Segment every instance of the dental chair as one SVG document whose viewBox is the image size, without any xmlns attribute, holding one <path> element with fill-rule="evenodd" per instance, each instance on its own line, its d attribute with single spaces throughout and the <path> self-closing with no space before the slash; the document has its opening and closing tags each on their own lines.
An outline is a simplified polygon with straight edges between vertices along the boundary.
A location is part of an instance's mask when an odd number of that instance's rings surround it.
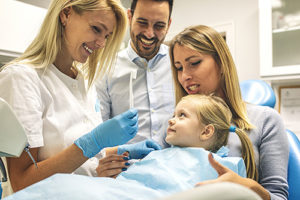
<svg viewBox="0 0 300 200">
<path fill-rule="evenodd" d="M 10 185 L 6 168 L 5 170 L 6 157 L 19 157 L 24 150 L 27 150 L 28 146 L 27 145 L 27 138 L 25 134 L 25 131 L 15 114 L 7 102 L 0 98 L 0 119 L 1 117 L 0 124 L 0 165 L 0 200 L 2 195 L 2 192 L 5 193 L 3 195 L 7 195 L 9 190 L 7 189 L 4 192 L 2 188 L 9 188 L 6 186 Z"/>
<path fill-rule="evenodd" d="M 249 103 L 257 105 L 268 106 L 272 108 L 274 108 L 276 103 L 276 99 L 275 95 L 271 86 L 264 81 L 262 80 L 248 80 L 240 82 L 240 86 L 243 100 Z"/>
<path fill-rule="evenodd" d="M 276 98 L 273 89 L 265 81 L 259 80 L 248 80 L 240 82 L 240 86 L 243 100 L 249 103 L 258 105 L 267 106 L 274 108 L 276 103 Z M 286 129 L 287 134 L 290 147 L 288 167 L 288 174 L 289 196 L 288 200 L 300 200 L 300 192 L 298 184 L 300 183 L 300 142 L 296 135 L 290 130 Z"/>
</svg>

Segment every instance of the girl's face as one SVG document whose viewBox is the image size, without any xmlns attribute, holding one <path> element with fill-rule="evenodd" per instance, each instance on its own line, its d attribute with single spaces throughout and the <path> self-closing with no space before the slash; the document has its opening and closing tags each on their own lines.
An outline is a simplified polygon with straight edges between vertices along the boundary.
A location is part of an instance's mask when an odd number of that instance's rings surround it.
<svg viewBox="0 0 300 200">
<path fill-rule="evenodd" d="M 201 134 L 205 129 L 205 125 L 199 121 L 199 120 L 195 111 L 194 105 L 186 101 L 180 101 L 177 105 L 175 110 L 174 115 L 169 121 L 169 125 L 167 131 L 166 142 L 172 145 L 174 145 L 182 147 L 204 147 L 202 143 L 204 142 L 201 139 Z"/>
<path fill-rule="evenodd" d="M 84 12 L 80 15 L 75 12 L 72 7 L 68 7 L 61 12 L 60 17 L 61 21 L 64 26 L 64 35 L 65 39 L 63 45 L 63 54 L 66 60 L 70 62 L 76 61 L 81 63 L 85 63 L 88 57 L 96 50 L 104 47 L 107 39 L 112 33 L 114 28 L 116 24 L 116 17 L 112 11 L 96 10 L 98 11 L 88 11 Z"/>
<path fill-rule="evenodd" d="M 220 95 L 222 95 L 220 85 L 221 71 L 219 67 L 212 56 L 199 53 L 199 52 L 178 44 L 175 44 L 173 52 L 174 58 L 174 62 L 176 70 L 177 70 L 178 80 L 182 86 L 188 94 L 209 94 L 213 92 Z"/>
</svg>

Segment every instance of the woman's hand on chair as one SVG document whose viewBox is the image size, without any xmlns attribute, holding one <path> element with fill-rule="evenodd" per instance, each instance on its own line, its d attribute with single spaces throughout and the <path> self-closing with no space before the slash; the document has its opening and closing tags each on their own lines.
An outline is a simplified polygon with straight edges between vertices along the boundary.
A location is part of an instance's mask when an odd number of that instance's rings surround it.
<svg viewBox="0 0 300 200">
<path fill-rule="evenodd" d="M 208 155 L 208 159 L 213 168 L 217 171 L 219 177 L 217 179 L 200 182 L 195 185 L 198 186 L 215 183 L 220 182 L 232 182 L 236 183 L 241 184 L 243 185 L 241 179 L 244 179 L 231 170 L 222 165 L 216 161 L 213 157 L 211 153 Z"/>
<path fill-rule="evenodd" d="M 208 155 L 208 159 L 213 168 L 217 171 L 219 177 L 217 179 L 200 182 L 195 185 L 198 186 L 220 182 L 231 182 L 239 184 L 251 189 L 259 195 L 260 195 L 263 200 L 270 200 L 270 196 L 269 192 L 258 183 L 255 181 L 249 178 L 244 178 L 240 176 L 231 170 L 222 165 L 216 161 L 213 157 L 211 153 Z"/>
</svg>

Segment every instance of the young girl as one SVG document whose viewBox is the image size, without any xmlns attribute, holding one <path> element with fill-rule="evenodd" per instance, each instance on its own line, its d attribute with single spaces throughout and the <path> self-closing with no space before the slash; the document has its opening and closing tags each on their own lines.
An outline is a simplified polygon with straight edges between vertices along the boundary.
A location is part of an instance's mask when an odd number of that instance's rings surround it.
<svg viewBox="0 0 300 200">
<path fill-rule="evenodd" d="M 173 147 L 157 151 L 153 151 L 147 156 L 139 162 L 134 163 L 127 171 L 121 173 L 116 179 L 108 178 L 96 178 L 63 174 L 53 176 L 43 181 L 12 196 L 14 200 L 19 198 L 26 199 L 28 195 L 37 195 L 41 198 L 49 196 L 60 194 L 60 197 L 66 199 L 75 197 L 105 199 L 155 199 L 175 193 L 187 190 L 193 188 L 197 182 L 208 180 L 215 179 L 218 175 L 207 159 L 209 154 L 213 151 L 214 159 L 241 176 L 245 178 L 246 172 L 244 163 L 241 158 L 233 157 L 226 157 L 228 150 L 224 145 L 226 145 L 229 132 L 235 132 L 240 136 L 245 154 L 244 158 L 247 166 L 247 177 L 256 178 L 256 172 L 251 144 L 245 133 L 231 125 L 231 114 L 228 108 L 222 99 L 214 96 L 194 95 L 190 95 L 183 98 L 178 104 L 175 110 L 174 118 L 170 119 L 166 140 Z"/>
<path fill-rule="evenodd" d="M 256 180 L 258 179 L 258 174 L 255 163 L 252 144 L 246 133 L 242 130 L 234 126 L 231 126 L 232 116 L 230 110 L 224 101 L 219 97 L 211 95 L 209 96 L 196 94 L 194 95 L 190 95 L 183 97 L 176 107 L 175 113 L 173 118 L 169 120 L 169 128 L 168 126 L 166 141 L 170 144 L 182 147 L 201 147 L 212 152 L 217 152 L 221 147 L 226 145 L 228 140 L 229 132 L 235 132 L 240 138 L 242 146 L 242 154 L 247 170 L 247 177 Z"/>
</svg>

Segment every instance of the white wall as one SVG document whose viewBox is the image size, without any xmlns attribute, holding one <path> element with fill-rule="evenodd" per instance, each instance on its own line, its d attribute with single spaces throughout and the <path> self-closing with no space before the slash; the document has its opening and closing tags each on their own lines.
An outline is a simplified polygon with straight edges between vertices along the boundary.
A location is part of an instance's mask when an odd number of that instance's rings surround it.
<svg viewBox="0 0 300 200">
<path fill-rule="evenodd" d="M 255 79 L 259 79 L 259 66 L 258 11 L 258 0 L 174 0 L 174 4 L 172 18 L 173 20 L 166 40 L 170 39 L 177 33 L 190 25 L 203 24 L 211 26 L 216 26 L 231 23 L 233 24 L 233 43 L 229 47 L 232 49 L 240 80 Z M 35 35 L 45 14 L 45 9 L 34 6 L 13 0 L 0 0 L 0 23 L 3 29 L 0 33 L 0 54 L 5 50 L 12 52 L 23 52 L 26 46 L 28 45 Z M 122 0 L 123 4 L 128 4 L 127 0 Z"/>
<path fill-rule="evenodd" d="M 258 0 L 174 0 L 174 6 L 172 16 L 173 20 L 167 37 L 167 41 L 175 34 L 182 30 L 187 26 L 201 24 L 212 26 L 223 24 L 233 23 L 234 45 L 234 58 L 237 68 L 240 80 L 255 79 L 259 79 L 259 55 L 258 10 Z"/>
<path fill-rule="evenodd" d="M 18 1 L 12 0 L 0 0 L 0 23 L 1 27 L 0 36 L 0 62 L 4 63 L 23 52 L 35 37 L 38 31 L 46 13 L 46 9 L 38 7 Z"/>
<path fill-rule="evenodd" d="M 43 8 L 47 9 L 51 1 L 52 0 L 16 0 L 19 1 L 29 4 Z"/>
</svg>

